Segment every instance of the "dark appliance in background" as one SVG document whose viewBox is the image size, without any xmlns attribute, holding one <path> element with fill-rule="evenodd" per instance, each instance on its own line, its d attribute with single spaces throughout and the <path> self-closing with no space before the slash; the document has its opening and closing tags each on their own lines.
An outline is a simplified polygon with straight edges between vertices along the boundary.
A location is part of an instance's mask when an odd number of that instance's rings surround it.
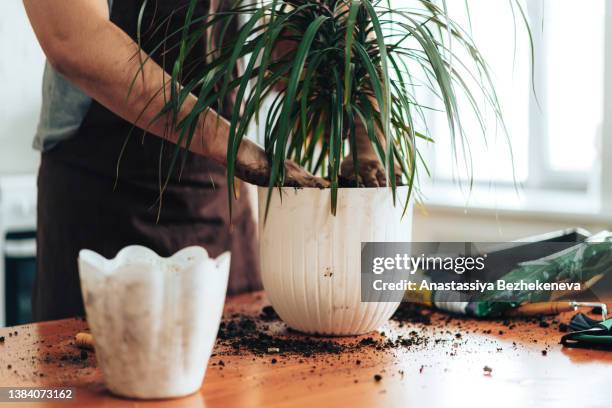
<svg viewBox="0 0 612 408">
<path fill-rule="evenodd" d="M 37 191 L 35 174 L 17 174 L 15 175 L 0 175 L 0 327 L 27 323 L 31 322 L 32 317 L 31 310 L 32 288 L 34 276 L 36 269 L 36 213 Z"/>
<path fill-rule="evenodd" d="M 32 290 L 36 269 L 36 233 L 32 231 L 27 232 L 8 232 L 5 237 L 4 246 L 5 288 L 5 296 L 6 326 L 12 326 L 28 323 L 32 321 L 32 310 L 31 303 Z"/>
</svg>

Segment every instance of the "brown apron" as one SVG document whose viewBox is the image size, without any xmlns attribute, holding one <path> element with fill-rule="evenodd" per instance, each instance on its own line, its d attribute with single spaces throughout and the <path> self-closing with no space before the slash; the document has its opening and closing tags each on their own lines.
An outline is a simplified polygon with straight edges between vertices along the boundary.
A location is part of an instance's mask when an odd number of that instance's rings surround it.
<svg viewBox="0 0 612 408">
<path fill-rule="evenodd" d="M 260 289 L 259 264 L 256 248 L 256 229 L 244 185 L 240 186 L 240 198 L 232 204 L 234 209 L 230 226 L 225 168 L 211 161 L 189 153 L 179 179 L 177 172 L 172 174 L 168 188 L 162 196 L 160 218 L 157 219 L 159 206 L 160 164 L 164 178 L 174 146 L 153 135 L 145 135 L 137 128 L 128 140 L 119 169 L 118 185 L 114 188 L 119 153 L 132 126 L 93 100 L 91 106 L 77 134 L 42 155 L 38 178 L 38 207 L 37 256 L 38 270 L 33 293 L 33 312 L 35 320 L 49 320 L 84 314 L 77 267 L 78 251 L 84 248 L 92 249 L 106 257 L 114 257 L 122 247 L 134 244 L 147 246 L 163 256 L 168 256 L 186 246 L 201 245 L 214 257 L 227 250 L 232 252 L 229 293 Z M 140 1 L 114 0 L 110 19 L 134 39 L 136 34 Z M 158 21 L 174 11 L 176 15 L 170 20 L 170 31 L 184 20 L 177 0 L 157 0 L 157 6 L 148 7 L 142 27 L 148 27 L 153 20 Z M 159 63 L 171 67 L 176 54 L 170 43 L 164 60 L 158 55 L 153 57 Z M 147 51 L 155 45 L 165 30 L 158 30 L 157 34 L 145 39 L 142 47 Z M 191 57 L 195 68 L 201 63 L 206 47 L 203 40 L 202 45 Z M 201 2 L 196 14 L 208 13 L 208 2 Z"/>
</svg>

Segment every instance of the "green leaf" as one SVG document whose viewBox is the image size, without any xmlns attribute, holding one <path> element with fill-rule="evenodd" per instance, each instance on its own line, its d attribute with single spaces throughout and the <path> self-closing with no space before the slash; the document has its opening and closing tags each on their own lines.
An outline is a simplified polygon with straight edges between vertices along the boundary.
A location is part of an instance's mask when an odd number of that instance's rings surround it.
<svg viewBox="0 0 612 408">
<path fill-rule="evenodd" d="M 284 169 L 285 151 L 289 131 L 288 114 L 297 90 L 299 76 L 301 75 L 308 52 L 318 30 L 321 26 L 328 18 L 327 16 L 320 16 L 310 23 L 298 48 L 294 61 L 294 66 L 291 73 L 285 93 L 285 99 L 280 119 L 279 132 L 279 140 L 276 142 L 270 175 L 270 180 L 264 219 L 268 219 L 267 218 L 272 190 L 278 179 Z"/>
<path fill-rule="evenodd" d="M 352 46 L 354 38 L 354 33 L 357 14 L 361 6 L 360 0 L 352 0 L 346 25 L 345 52 L 344 91 L 344 100 L 343 102 L 345 106 L 349 104 L 353 76 L 351 74 L 351 66 Z"/>
</svg>

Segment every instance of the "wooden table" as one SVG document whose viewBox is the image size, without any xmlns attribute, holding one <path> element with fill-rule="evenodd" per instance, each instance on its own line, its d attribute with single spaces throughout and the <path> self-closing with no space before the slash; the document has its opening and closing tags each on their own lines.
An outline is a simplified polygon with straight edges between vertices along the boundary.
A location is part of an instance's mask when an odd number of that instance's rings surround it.
<svg viewBox="0 0 612 408">
<path fill-rule="evenodd" d="M 216 355 L 211 358 L 203 386 L 199 393 L 182 399 L 150 402 L 134 401 L 113 397 L 105 389 L 101 372 L 97 369 L 93 352 L 81 360 L 80 350 L 73 344 L 73 336 L 86 328 L 86 323 L 78 318 L 0 329 L 0 335 L 6 338 L 0 346 L 0 386 L 76 386 L 77 403 L 73 405 L 62 403 L 5 403 L 0 406 L 43 407 L 67 406 L 138 407 L 237 407 L 282 406 L 319 408 L 332 406 L 367 407 L 383 406 L 387 407 L 480 406 L 503 407 L 543 406 L 612 407 L 612 393 L 608 389 L 612 372 L 612 352 L 563 348 L 558 344 L 560 333 L 556 327 L 541 327 L 536 324 L 519 324 L 511 330 L 500 322 L 481 322 L 454 320 L 446 323 L 441 315 L 431 326 L 399 325 L 393 321 L 382 329 L 387 337 L 414 330 L 433 339 L 427 345 L 380 350 L 368 348 L 355 352 L 338 355 L 294 358 L 278 355 L 276 364 L 271 364 L 271 356 L 235 355 Z M 257 314 L 266 301 L 260 293 L 229 298 L 225 313 L 241 312 Z M 558 317 L 562 321 L 567 321 L 571 313 Z M 489 376 L 484 371 L 483 366 L 493 368 Z M 354 342 L 355 338 L 344 338 L 343 342 Z M 379 382 L 374 379 L 376 373 L 383 377 Z"/>
</svg>

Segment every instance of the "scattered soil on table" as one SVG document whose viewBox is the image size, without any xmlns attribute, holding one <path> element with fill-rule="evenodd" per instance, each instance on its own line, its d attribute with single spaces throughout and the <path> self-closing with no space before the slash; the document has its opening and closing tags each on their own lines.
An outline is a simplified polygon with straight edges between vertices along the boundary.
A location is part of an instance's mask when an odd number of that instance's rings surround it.
<svg viewBox="0 0 612 408">
<path fill-rule="evenodd" d="M 431 320 L 432 310 L 425 307 L 421 305 L 414 303 L 402 302 L 399 307 L 392 317 L 392 319 L 398 322 L 401 328 L 405 323 L 413 323 L 427 325 L 431 325 Z"/>
<path fill-rule="evenodd" d="M 423 345 L 428 341 L 427 337 L 419 335 L 416 331 L 411 331 L 407 337 L 399 336 L 393 339 L 387 337 L 383 334 L 358 338 L 353 341 L 349 341 L 345 338 L 342 342 L 334 338 L 304 335 L 288 329 L 278 320 L 278 316 L 271 306 L 265 306 L 258 317 L 235 313 L 223 320 L 220 326 L 218 334 L 218 343 L 226 347 L 223 352 L 231 354 L 238 354 L 249 353 L 260 356 L 273 354 L 284 355 L 295 355 L 305 357 L 321 355 L 337 355 L 348 352 L 352 352 L 367 348 L 378 350 L 383 350 Z M 275 325 L 276 330 L 270 328 L 271 323 Z M 355 364 L 361 364 L 360 360 Z M 273 363 L 277 359 L 272 359 Z"/>
<path fill-rule="evenodd" d="M 218 337 L 221 342 L 227 345 L 237 352 L 246 351 L 259 355 L 268 354 L 270 349 L 277 353 L 293 353 L 308 356 L 315 354 L 338 353 L 343 352 L 343 346 L 337 342 L 306 336 L 292 337 L 271 335 L 266 332 L 265 328 L 259 327 L 258 322 L 254 319 L 248 316 L 243 315 L 233 316 L 231 320 L 222 322 L 219 331 Z"/>
<path fill-rule="evenodd" d="M 67 365 L 78 366 L 83 368 L 88 367 L 94 367 L 94 359 L 89 359 L 89 354 L 85 350 L 81 350 L 74 353 L 65 352 L 60 354 L 48 353 L 43 357 L 42 361 L 47 364 L 54 364 L 60 367 L 63 367 Z"/>
<path fill-rule="evenodd" d="M 46 376 L 47 367 L 52 366 L 60 369 L 54 371 L 54 380 L 59 384 L 74 383 L 74 380 L 91 373 L 96 366 L 96 358 L 91 358 L 90 353 L 79 350 L 68 337 L 50 341 L 43 339 L 30 342 L 31 334 L 27 332 L 21 337 L 22 332 L 12 331 L 9 336 L 5 336 L 6 347 L 12 346 L 14 342 L 25 342 L 26 353 L 14 352 L 0 354 L 0 360 L 16 379 L 30 383 Z"/>
<path fill-rule="evenodd" d="M 371 349 L 377 352 L 396 349 L 418 347 L 441 343 L 452 344 L 452 349 L 446 352 L 451 358 L 465 342 L 465 334 L 480 332 L 491 335 L 506 336 L 519 327 L 536 326 L 544 329 L 553 328 L 563 332 L 567 330 L 567 325 L 560 322 L 554 316 L 536 316 L 524 318 L 513 318 L 487 319 L 493 323 L 499 324 L 505 330 L 488 328 L 480 329 L 476 319 L 464 316 L 440 313 L 419 304 L 403 302 L 391 318 L 393 326 L 401 328 L 409 325 L 410 332 L 392 330 L 390 336 L 383 332 L 365 336 L 339 338 L 304 335 L 287 328 L 279 318 L 272 306 L 264 306 L 257 315 L 237 313 L 225 317 L 220 326 L 217 343 L 223 347 L 218 354 L 241 355 L 251 354 L 257 356 L 275 356 L 269 363 L 280 362 L 282 357 L 313 357 L 321 355 L 331 356 L 354 352 L 364 349 Z M 503 348 L 494 345 L 494 352 L 503 352 Z M 517 343 L 513 341 L 513 348 L 518 347 Z M 495 339 L 483 340 L 494 343 Z M 356 360 L 356 365 L 361 364 L 361 360 Z M 532 339 L 535 344 L 537 339 Z"/>
</svg>

